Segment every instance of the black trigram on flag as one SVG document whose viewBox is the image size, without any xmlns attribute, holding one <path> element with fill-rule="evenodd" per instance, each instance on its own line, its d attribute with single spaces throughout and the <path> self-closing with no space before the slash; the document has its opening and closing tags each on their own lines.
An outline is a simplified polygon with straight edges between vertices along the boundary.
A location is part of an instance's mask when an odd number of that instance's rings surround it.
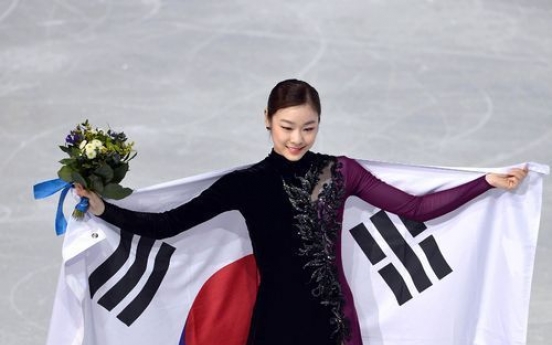
<svg viewBox="0 0 552 345">
<path fill-rule="evenodd" d="M 409 274 L 418 292 L 422 292 L 432 284 L 419 258 L 393 223 L 385 211 L 379 211 L 370 218 L 375 227 Z M 371 263 L 375 265 L 385 259 L 386 254 L 362 222 L 350 230 L 351 234 Z M 377 271 L 392 291 L 399 305 L 402 305 L 412 298 L 412 294 L 397 268 L 390 262 Z M 443 256 L 433 236 L 429 236 L 418 243 L 436 276 L 441 279 L 453 271 Z M 414 238 L 427 229 L 424 223 L 417 222 L 400 217 L 405 227 Z"/>
<path fill-rule="evenodd" d="M 169 268 L 170 259 L 175 250 L 174 247 L 163 242 L 160 247 L 155 257 L 153 269 L 142 288 L 135 297 L 116 317 L 129 327 L 143 313 L 154 297 Z M 145 274 L 149 256 L 152 250 L 155 240 L 141 236 L 137 246 L 135 260 L 124 275 L 98 300 L 98 304 L 110 311 L 120 304 L 125 297 L 136 287 Z M 97 291 L 102 286 L 120 270 L 129 258 L 133 234 L 121 230 L 120 242 L 113 254 L 94 270 L 89 277 L 89 283 L 91 298 L 93 298 Z"/>
</svg>

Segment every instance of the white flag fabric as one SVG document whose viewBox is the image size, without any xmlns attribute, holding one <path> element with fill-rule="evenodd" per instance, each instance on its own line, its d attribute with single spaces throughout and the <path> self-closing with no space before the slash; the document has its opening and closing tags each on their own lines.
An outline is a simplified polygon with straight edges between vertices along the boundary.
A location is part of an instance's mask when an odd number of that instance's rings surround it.
<svg viewBox="0 0 552 345">
<path fill-rule="evenodd" d="M 540 219 L 543 177 L 550 172 L 547 166 L 529 162 L 530 174 L 515 192 L 492 189 L 448 215 L 423 223 L 413 222 L 375 208 L 354 196 L 347 201 L 343 222 L 342 245 L 344 271 L 351 287 L 360 321 L 363 343 L 373 345 L 420 345 L 525 344 L 532 273 Z M 177 236 L 162 240 L 153 240 L 122 232 L 97 218 L 87 216 L 84 221 L 70 221 L 63 244 L 63 260 L 48 337 L 47 345 L 120 345 L 163 344 L 186 345 L 245 345 L 258 278 L 248 233 L 242 215 L 234 211 L 222 214 Z M 483 172 L 508 170 L 422 167 L 358 160 L 362 165 L 384 181 L 413 194 L 420 194 L 452 187 L 480 176 Z M 170 209 L 194 197 L 228 171 L 222 171 L 180 180 L 137 191 L 117 205 L 135 210 L 160 211 Z"/>
</svg>

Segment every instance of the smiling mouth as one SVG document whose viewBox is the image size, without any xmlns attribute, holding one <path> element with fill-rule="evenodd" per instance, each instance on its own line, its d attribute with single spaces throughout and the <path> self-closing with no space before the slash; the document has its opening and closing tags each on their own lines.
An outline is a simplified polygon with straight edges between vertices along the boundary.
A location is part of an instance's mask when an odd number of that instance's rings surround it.
<svg viewBox="0 0 552 345">
<path fill-rule="evenodd" d="M 301 151 L 306 147 L 301 147 L 297 148 L 293 147 L 287 147 L 289 151 L 293 152 L 297 152 Z"/>
</svg>

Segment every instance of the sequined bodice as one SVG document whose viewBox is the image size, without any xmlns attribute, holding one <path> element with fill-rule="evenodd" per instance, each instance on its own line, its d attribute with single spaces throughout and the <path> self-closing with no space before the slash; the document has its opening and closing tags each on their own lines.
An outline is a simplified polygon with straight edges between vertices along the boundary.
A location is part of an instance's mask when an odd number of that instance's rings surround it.
<svg viewBox="0 0 552 345">
<path fill-rule="evenodd" d="M 338 276 L 338 268 L 336 262 L 336 245 L 341 228 L 341 216 L 340 211 L 344 202 L 343 178 L 339 170 L 340 165 L 334 157 L 319 155 L 309 155 L 292 167 L 289 162 L 281 162 L 279 157 L 273 158 L 277 163 L 286 166 L 286 173 L 282 175 L 282 183 L 293 209 L 293 226 L 300 240 L 300 244 L 296 254 L 305 258 L 303 268 L 310 277 L 309 281 L 311 293 L 320 303 L 331 311 L 330 323 L 332 328 L 332 336 L 341 339 L 349 336 L 349 322 L 344 316 L 342 310 L 343 297 Z"/>
</svg>

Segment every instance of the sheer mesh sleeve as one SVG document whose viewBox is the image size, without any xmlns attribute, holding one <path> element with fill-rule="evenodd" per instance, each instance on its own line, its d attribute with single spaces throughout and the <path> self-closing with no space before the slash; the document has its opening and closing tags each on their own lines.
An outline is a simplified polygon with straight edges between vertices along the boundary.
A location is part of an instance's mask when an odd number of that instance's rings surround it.
<svg viewBox="0 0 552 345">
<path fill-rule="evenodd" d="M 380 180 L 354 160 L 346 157 L 339 157 L 342 167 L 341 171 L 345 180 L 347 195 L 355 195 L 367 202 L 377 207 L 398 215 L 414 220 L 423 222 L 443 215 L 454 210 L 493 187 L 486 180 L 484 175 L 472 181 L 453 188 L 420 196 L 415 196 L 402 191 Z"/>
<path fill-rule="evenodd" d="M 236 173 L 231 173 L 221 178 L 195 198 L 188 202 L 169 211 L 158 213 L 139 212 L 128 210 L 106 202 L 105 204 L 106 208 L 100 218 L 124 230 L 140 235 L 152 238 L 159 239 L 174 236 L 194 226 L 204 222 L 223 212 L 239 209 L 239 180 Z"/>
</svg>

